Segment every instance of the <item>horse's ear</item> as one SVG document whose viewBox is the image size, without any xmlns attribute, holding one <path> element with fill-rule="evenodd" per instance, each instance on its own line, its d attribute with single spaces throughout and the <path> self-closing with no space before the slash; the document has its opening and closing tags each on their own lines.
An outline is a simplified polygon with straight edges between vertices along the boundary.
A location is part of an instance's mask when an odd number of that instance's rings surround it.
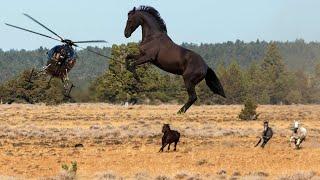
<svg viewBox="0 0 320 180">
<path fill-rule="evenodd" d="M 136 7 L 134 7 L 132 11 L 135 12 L 136 11 Z"/>
</svg>

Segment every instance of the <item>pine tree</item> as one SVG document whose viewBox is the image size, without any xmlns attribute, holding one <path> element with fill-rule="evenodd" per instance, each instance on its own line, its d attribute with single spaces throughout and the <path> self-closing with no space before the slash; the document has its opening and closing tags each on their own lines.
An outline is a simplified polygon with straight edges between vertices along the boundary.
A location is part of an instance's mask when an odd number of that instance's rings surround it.
<svg viewBox="0 0 320 180">
<path fill-rule="evenodd" d="M 250 66 L 245 72 L 248 79 L 247 87 L 248 91 L 247 96 L 249 96 L 253 98 L 254 100 L 260 104 L 265 104 L 269 103 L 270 100 L 267 89 L 267 85 L 268 84 L 264 83 L 264 75 L 260 68 L 257 64 L 253 62 Z"/>
<path fill-rule="evenodd" d="M 220 80 L 224 87 L 225 93 L 226 91 L 227 99 L 224 101 L 229 104 L 240 103 L 244 102 L 246 94 L 247 94 L 247 78 L 238 64 L 237 61 L 233 61 L 220 76 Z"/>
<path fill-rule="evenodd" d="M 270 103 L 273 104 L 278 104 L 284 102 L 285 98 L 289 92 L 290 88 L 289 85 L 288 76 L 283 60 L 277 47 L 276 43 L 272 42 L 268 47 L 267 53 L 266 54 L 261 65 L 261 69 L 263 74 L 264 74 L 263 83 L 265 83 L 270 99 Z"/>
<path fill-rule="evenodd" d="M 267 73 L 269 74 L 267 75 L 271 75 L 271 80 L 275 80 L 279 78 L 285 72 L 285 68 L 283 60 L 281 56 L 278 48 L 276 44 L 276 43 L 272 42 L 268 47 L 268 49 L 266 54 L 263 60 L 263 62 L 261 66 L 263 71 Z"/>
<path fill-rule="evenodd" d="M 257 104 L 256 103 L 252 98 L 248 98 L 245 100 L 244 107 L 241 111 L 238 117 L 243 120 L 255 120 L 258 118 L 259 114 L 256 113 Z"/>
</svg>

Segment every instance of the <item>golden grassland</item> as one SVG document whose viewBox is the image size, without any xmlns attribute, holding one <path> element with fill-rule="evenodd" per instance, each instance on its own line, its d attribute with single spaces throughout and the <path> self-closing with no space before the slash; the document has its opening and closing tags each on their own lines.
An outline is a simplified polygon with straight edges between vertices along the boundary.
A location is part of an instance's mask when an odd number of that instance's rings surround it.
<svg viewBox="0 0 320 180">
<path fill-rule="evenodd" d="M 111 179 L 115 178 L 138 179 L 254 179 L 270 179 L 319 178 L 320 172 L 320 130 L 319 126 L 320 110 L 320 105 L 299 105 L 281 106 L 263 105 L 259 106 L 257 111 L 261 114 L 258 121 L 242 121 L 237 118 L 242 106 L 233 105 L 194 106 L 185 114 L 181 115 L 175 114 L 181 106 L 177 105 L 147 105 L 125 106 L 105 104 L 67 104 L 56 106 L 12 104 L 14 105 L 0 105 L 0 179 L 12 178 L 31 179 L 43 178 L 42 179 L 59 178 L 62 164 L 77 160 L 78 166 L 77 179 Z M 170 152 L 158 153 L 161 141 L 161 129 L 163 123 L 170 123 L 172 128 L 181 132 L 181 138 L 175 153 L 172 146 Z M 300 120 L 302 125 L 308 129 L 308 137 L 301 150 L 295 150 L 289 146 L 290 127 L 293 120 Z M 257 137 L 261 133 L 263 120 L 268 120 L 275 133 L 273 138 L 264 149 L 253 147 L 257 141 Z M 80 142 L 84 147 L 77 148 L 73 147 Z"/>
</svg>

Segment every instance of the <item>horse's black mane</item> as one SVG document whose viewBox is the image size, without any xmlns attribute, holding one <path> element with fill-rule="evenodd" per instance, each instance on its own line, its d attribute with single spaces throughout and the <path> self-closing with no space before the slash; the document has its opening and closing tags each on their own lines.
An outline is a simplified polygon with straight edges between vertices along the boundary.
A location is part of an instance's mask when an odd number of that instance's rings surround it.
<svg viewBox="0 0 320 180">
<path fill-rule="evenodd" d="M 136 9 L 138 11 L 143 11 L 148 13 L 154 17 L 158 22 L 160 25 L 161 30 L 165 32 L 166 34 L 167 32 L 167 30 L 166 25 L 164 21 L 161 17 L 159 12 L 154 8 L 150 6 L 140 6 L 140 7 Z M 129 13 L 133 12 L 134 10 L 131 10 Z"/>
</svg>

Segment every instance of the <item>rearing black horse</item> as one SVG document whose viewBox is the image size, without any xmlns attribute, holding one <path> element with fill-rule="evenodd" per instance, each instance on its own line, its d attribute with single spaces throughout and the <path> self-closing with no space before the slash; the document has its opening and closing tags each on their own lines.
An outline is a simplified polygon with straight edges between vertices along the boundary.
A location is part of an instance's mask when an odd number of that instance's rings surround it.
<svg viewBox="0 0 320 180">
<path fill-rule="evenodd" d="M 134 55 L 130 54 L 125 58 L 128 60 L 133 59 L 133 67 L 150 62 L 165 71 L 183 76 L 184 81 L 189 97 L 188 101 L 177 113 L 185 113 L 187 110 L 197 99 L 195 88 L 196 85 L 205 78 L 206 83 L 213 92 L 222 96 L 226 97 L 222 86 L 214 71 L 207 65 L 200 55 L 190 50 L 184 48 L 174 43 L 167 34 L 167 31 L 165 23 L 156 9 L 149 6 L 141 6 L 137 9 L 134 7 L 128 14 L 128 18 L 124 34 L 126 38 L 130 37 L 133 32 L 140 26 L 142 27 L 142 40 L 139 46 L 140 55 Z"/>
</svg>

